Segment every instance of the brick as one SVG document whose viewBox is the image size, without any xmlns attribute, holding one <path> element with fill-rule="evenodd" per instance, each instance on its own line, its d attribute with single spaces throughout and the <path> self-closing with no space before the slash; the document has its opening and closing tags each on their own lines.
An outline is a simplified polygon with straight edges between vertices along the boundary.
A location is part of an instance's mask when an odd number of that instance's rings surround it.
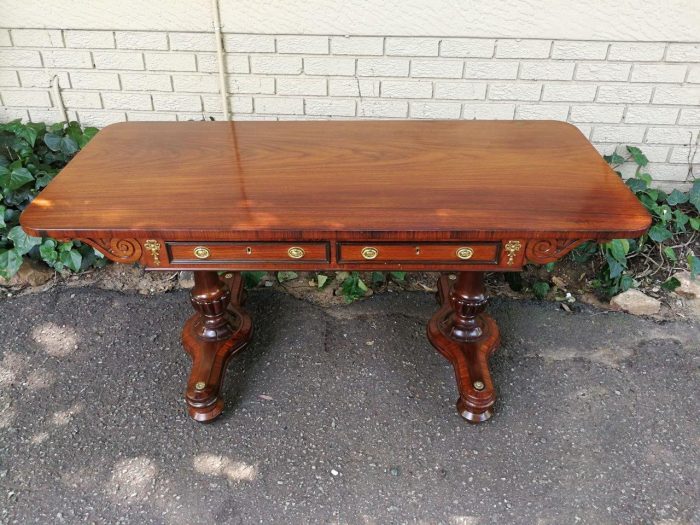
<svg viewBox="0 0 700 525">
<path fill-rule="evenodd" d="M 567 83 L 565 84 L 545 84 L 542 96 L 542 101 L 561 101 L 584 102 L 593 102 L 597 89 L 595 85 L 589 84 L 573 84 Z"/>
<path fill-rule="evenodd" d="M 696 129 L 678 127 L 651 127 L 648 128 L 645 142 L 650 143 L 666 144 L 685 145 L 693 144 L 697 131 Z"/>
<path fill-rule="evenodd" d="M 225 56 L 225 64 L 227 74 L 239 74 L 250 73 L 250 67 L 248 59 L 248 56 L 227 54 Z M 198 65 L 198 70 L 204 72 L 213 72 L 218 73 L 218 64 L 215 54 L 204 55 L 200 54 L 197 55 Z M 208 62 L 205 67 L 205 58 Z"/>
<path fill-rule="evenodd" d="M 120 88 L 119 77 L 117 73 L 110 73 L 87 71 L 70 71 L 71 86 L 74 88 L 81 89 L 110 90 L 119 90 Z"/>
<path fill-rule="evenodd" d="M 517 40 L 498 40 L 496 44 L 496 49 L 495 56 L 501 58 L 545 58 L 549 57 L 552 42 L 548 40 Z"/>
<path fill-rule="evenodd" d="M 617 123 L 621 122 L 624 109 L 624 106 L 590 105 L 574 105 L 571 109 L 570 121 L 575 122 L 589 122 L 612 123 Z"/>
<path fill-rule="evenodd" d="M 40 55 L 38 51 L 30 50 L 17 50 L 13 49 L 9 50 L 0 49 L 0 63 L 4 67 L 41 67 L 42 63 Z"/>
<path fill-rule="evenodd" d="M 574 63 L 570 62 L 544 61 L 546 62 L 525 62 L 521 64 L 520 73 L 520 78 L 532 80 L 569 80 L 573 78 Z"/>
<path fill-rule="evenodd" d="M 253 73 L 274 74 L 299 74 L 302 70 L 302 58 L 298 57 L 276 56 L 251 56 L 251 70 Z"/>
<path fill-rule="evenodd" d="M 461 78 L 463 71 L 463 62 L 446 59 L 413 59 L 410 65 L 410 76 L 417 77 L 448 78 Z"/>
<path fill-rule="evenodd" d="M 0 70 L 0 86 L 5 87 L 19 87 L 20 83 L 17 72 L 8 70 Z"/>
<path fill-rule="evenodd" d="M 96 68 L 101 69 L 128 70 L 144 70 L 144 59 L 141 53 L 129 51 L 127 52 L 115 52 L 93 51 L 93 58 Z"/>
<path fill-rule="evenodd" d="M 322 36 L 307 36 L 295 35 L 283 36 L 281 35 L 277 37 L 277 53 L 284 53 L 313 54 L 328 54 L 329 50 L 329 41 L 328 37 Z"/>
<path fill-rule="evenodd" d="M 15 47 L 39 47 L 43 48 L 50 47 L 64 47 L 63 39 L 60 30 L 30 29 L 12 29 L 12 41 Z M 10 46 L 9 41 L 6 45 Z"/>
<path fill-rule="evenodd" d="M 675 44 L 669 44 L 666 56 L 666 62 L 700 62 L 700 43 L 688 44 L 677 43 Z"/>
<path fill-rule="evenodd" d="M 303 99 L 299 98 L 275 97 L 255 97 L 254 104 L 255 112 L 261 114 L 290 115 L 300 115 L 304 113 L 304 106 Z"/>
<path fill-rule="evenodd" d="M 369 58 L 365 59 L 357 59 L 357 74 L 360 76 L 408 76 L 409 70 L 409 59 L 401 58 L 381 58 L 373 59 Z"/>
<path fill-rule="evenodd" d="M 170 32 L 168 36 L 170 44 L 170 49 L 176 51 L 216 51 L 215 41 L 215 37 L 213 33 L 176 32 Z"/>
<path fill-rule="evenodd" d="M 386 80 L 381 82 L 381 96 L 392 98 L 430 98 L 432 95 L 432 83 L 428 81 L 404 80 Z"/>
<path fill-rule="evenodd" d="M 648 42 L 626 42 L 624 43 L 611 43 L 607 59 L 609 60 L 632 61 L 658 61 L 662 60 L 664 53 L 666 44 L 662 43 Z"/>
<path fill-rule="evenodd" d="M 123 89 L 134 91 L 172 91 L 171 79 L 169 75 L 164 74 L 142 73 L 121 73 L 120 75 Z"/>
<path fill-rule="evenodd" d="M 518 71 L 518 62 L 506 61 L 466 61 L 464 71 L 464 77 L 468 79 L 516 79 Z"/>
<path fill-rule="evenodd" d="M 117 48 L 125 49 L 144 50 L 168 50 L 168 41 L 167 34 L 163 32 L 124 31 L 117 31 L 115 34 Z"/>
<path fill-rule="evenodd" d="M 379 37 L 331 37 L 331 53 L 345 55 L 383 55 L 383 38 Z"/>
<path fill-rule="evenodd" d="M 617 63 L 605 63 L 582 63 L 576 65 L 575 78 L 579 80 L 609 81 L 627 81 L 631 68 L 631 64 Z"/>
<path fill-rule="evenodd" d="M 235 93 L 268 94 L 274 93 L 275 89 L 275 79 L 271 77 L 262 77 L 242 76 L 240 77 L 228 77 L 228 88 L 230 92 Z"/>
<path fill-rule="evenodd" d="M 539 100 L 542 89 L 541 84 L 511 83 L 495 83 L 489 85 L 488 92 L 488 98 L 494 100 L 519 100 L 530 101 Z"/>
<path fill-rule="evenodd" d="M 632 69 L 631 82 L 675 83 L 679 83 L 684 81 L 687 69 L 686 65 L 669 65 L 635 64 Z"/>
<path fill-rule="evenodd" d="M 332 96 L 353 96 L 378 97 L 380 93 L 380 86 L 381 82 L 379 80 L 371 79 L 345 78 L 329 78 L 329 94 Z"/>
<path fill-rule="evenodd" d="M 700 108 L 682 108 L 680 114 L 679 118 L 678 123 L 682 125 L 695 125 L 700 126 Z"/>
<path fill-rule="evenodd" d="M 398 37 L 394 38 L 386 38 L 386 55 L 403 56 L 438 56 L 438 50 L 439 40 L 435 38 L 403 38 Z"/>
<path fill-rule="evenodd" d="M 438 119 L 459 119 L 461 112 L 461 104 L 457 102 L 450 103 L 440 102 L 409 102 L 409 115 L 411 118 Z"/>
<path fill-rule="evenodd" d="M 363 117 L 399 117 L 406 118 L 408 114 L 408 101 L 392 100 L 381 100 L 363 99 L 358 102 L 358 110 L 357 115 Z"/>
<path fill-rule="evenodd" d="M 151 110 L 153 107 L 151 103 L 151 95 L 149 94 L 115 92 L 102 92 L 102 98 L 105 109 L 118 109 L 141 110 Z"/>
<path fill-rule="evenodd" d="M 48 122 L 54 121 L 60 118 L 57 114 L 51 118 L 47 119 L 32 119 L 26 109 L 11 108 L 0 106 L 0 121 L 5 122 L 17 119 L 28 120 L 35 122 L 50 121 Z"/>
<path fill-rule="evenodd" d="M 515 110 L 515 104 L 500 104 L 496 103 L 486 104 L 481 104 L 465 103 L 463 106 L 462 118 L 470 120 L 476 119 L 483 120 L 511 120 L 514 118 Z"/>
<path fill-rule="evenodd" d="M 693 148 L 685 147 L 681 146 L 673 147 L 671 153 L 668 158 L 668 162 L 689 164 L 695 152 Z M 692 164 L 697 164 L 700 160 L 695 154 L 695 162 Z M 647 150 L 650 146 L 646 145 L 644 147 L 645 155 Z M 666 159 L 658 161 L 663 163 Z"/>
<path fill-rule="evenodd" d="M 625 115 L 625 122 L 632 123 L 657 124 L 675 124 L 680 110 L 676 108 L 639 106 L 629 106 Z"/>
<path fill-rule="evenodd" d="M 66 47 L 73 48 L 97 49 L 106 48 L 115 48 L 115 39 L 112 31 L 92 31 L 66 30 L 64 33 Z"/>
<path fill-rule="evenodd" d="M 49 88 L 54 76 L 58 76 L 59 86 L 62 88 L 71 88 L 71 82 L 67 72 L 61 71 L 41 70 L 34 70 L 18 71 L 20 82 L 23 87 L 28 87 Z"/>
<path fill-rule="evenodd" d="M 61 95 L 65 107 L 77 109 L 98 109 L 102 108 L 100 94 L 96 92 L 92 92 L 68 90 L 62 90 Z"/>
<path fill-rule="evenodd" d="M 442 40 L 440 46 L 440 55 L 448 57 L 483 58 L 492 58 L 494 54 L 495 40 L 491 39 L 468 39 L 450 39 Z"/>
<path fill-rule="evenodd" d="M 3 90 L 1 94 L 4 105 L 11 107 L 52 107 L 51 99 L 50 99 L 48 91 L 42 90 Z"/>
<path fill-rule="evenodd" d="M 92 126 L 101 128 L 113 123 L 122 122 L 126 120 L 126 115 L 124 112 L 106 111 L 101 111 L 79 110 L 77 116 L 83 126 Z"/>
<path fill-rule="evenodd" d="M 692 105 L 690 106 L 700 105 L 700 86 L 658 86 L 655 90 L 652 102 L 656 104 L 671 104 Z"/>
<path fill-rule="evenodd" d="M 0 29 L 0 46 L 7 47 L 8 47 L 12 46 L 12 42 L 10 37 L 10 33 L 8 29 Z"/>
<path fill-rule="evenodd" d="M 597 42 L 555 41 L 552 50 L 552 58 L 558 59 L 593 60 L 604 60 L 607 54 L 609 45 L 607 42 Z"/>
<path fill-rule="evenodd" d="M 631 146 L 636 146 L 642 149 L 645 155 L 650 162 L 666 162 L 669 152 L 671 148 L 668 146 L 664 146 L 644 144 L 628 144 Z M 608 145 L 605 154 L 609 154 L 616 149 L 616 146 Z"/>
<path fill-rule="evenodd" d="M 605 85 L 599 87 L 596 101 L 606 103 L 647 103 L 651 100 L 652 86 L 611 85 Z"/>
<path fill-rule="evenodd" d="M 688 165 L 686 164 L 679 165 L 669 164 L 649 164 L 647 167 L 649 171 L 653 176 L 656 181 L 683 181 L 687 180 L 688 172 Z"/>
<path fill-rule="evenodd" d="M 190 53 L 145 53 L 146 69 L 160 71 L 196 71 L 196 64 L 195 55 Z"/>
<path fill-rule="evenodd" d="M 484 84 L 469 82 L 449 82 L 439 81 L 435 83 L 435 99 L 450 99 L 469 100 L 484 99 L 486 94 L 486 85 Z"/>
<path fill-rule="evenodd" d="M 626 126 L 597 126 L 593 129 L 592 136 L 592 140 L 600 142 L 610 142 L 619 144 L 624 143 L 641 142 L 646 130 L 646 127 Z"/>
<path fill-rule="evenodd" d="M 351 58 L 321 57 L 313 57 L 311 58 L 304 58 L 303 63 L 304 73 L 312 75 L 355 75 L 355 59 Z"/>
<path fill-rule="evenodd" d="M 152 96 L 154 109 L 158 111 L 202 111 L 202 105 L 201 98 L 197 95 L 163 94 L 153 94 Z"/>
<path fill-rule="evenodd" d="M 337 116 L 355 116 L 356 106 L 356 100 L 323 98 L 316 98 L 312 99 L 305 99 L 306 115 Z"/>
<path fill-rule="evenodd" d="M 127 121 L 176 121 L 177 119 L 175 113 L 167 113 L 145 112 L 132 112 L 126 111 Z"/>
<path fill-rule="evenodd" d="M 694 66 L 689 69 L 686 80 L 686 82 L 691 83 L 700 83 L 700 66 Z"/>
<path fill-rule="evenodd" d="M 26 111 L 29 113 L 29 120 L 32 122 L 59 122 L 63 117 L 58 108 L 49 108 L 43 109 L 31 108 Z M 78 119 L 76 110 L 72 110 L 67 108 L 66 114 L 69 121 L 77 121 Z"/>
<path fill-rule="evenodd" d="M 268 35 L 249 35 L 227 34 L 224 37 L 224 47 L 227 52 L 246 53 L 263 53 L 275 51 L 275 37 Z"/>
<path fill-rule="evenodd" d="M 296 77 L 294 78 L 280 78 L 276 80 L 276 93 L 283 95 L 326 95 L 327 91 L 326 78 L 316 78 Z"/>
<path fill-rule="evenodd" d="M 520 104 L 517 109 L 517 119 L 528 120 L 553 120 L 566 121 L 568 115 L 569 107 L 565 105 L 537 104 Z"/>
<path fill-rule="evenodd" d="M 70 50 L 52 50 L 44 49 L 42 53 L 44 65 L 46 67 L 59 69 L 70 68 L 92 68 L 93 64 L 90 52 L 86 51 Z"/>
<path fill-rule="evenodd" d="M 219 93 L 218 77 L 216 75 L 206 74 L 173 74 L 172 76 L 174 91 L 179 92 L 184 92 Z"/>
</svg>

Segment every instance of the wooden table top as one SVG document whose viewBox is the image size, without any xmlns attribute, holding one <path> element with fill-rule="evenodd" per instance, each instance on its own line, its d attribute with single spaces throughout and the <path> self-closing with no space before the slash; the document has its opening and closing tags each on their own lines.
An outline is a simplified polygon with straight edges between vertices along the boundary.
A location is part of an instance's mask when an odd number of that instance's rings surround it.
<svg viewBox="0 0 700 525">
<path fill-rule="evenodd" d="M 64 238 L 154 237 L 175 240 L 250 240 L 354 238 L 437 240 L 469 238 L 484 239 L 511 234 L 523 238 L 611 238 L 640 236 L 650 224 L 650 216 L 577 128 L 566 123 L 551 121 L 317 121 L 309 122 L 133 122 L 111 125 L 100 132 L 24 211 L 20 222 L 29 233 Z"/>
</svg>

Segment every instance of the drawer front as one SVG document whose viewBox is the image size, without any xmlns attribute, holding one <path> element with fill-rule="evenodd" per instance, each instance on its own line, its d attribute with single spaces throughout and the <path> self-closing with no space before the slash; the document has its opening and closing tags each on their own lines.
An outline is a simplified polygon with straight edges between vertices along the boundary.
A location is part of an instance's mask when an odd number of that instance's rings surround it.
<svg viewBox="0 0 700 525">
<path fill-rule="evenodd" d="M 471 242 L 458 243 L 381 243 L 377 244 L 369 243 L 338 243 L 338 262 L 343 263 L 356 262 L 379 263 L 389 263 L 393 262 L 406 263 L 453 263 L 476 264 L 498 264 L 500 242 Z"/>
<path fill-rule="evenodd" d="M 230 242 L 207 242 L 201 243 L 179 242 L 169 242 L 167 246 L 171 264 L 244 263 L 265 262 L 324 263 L 329 262 L 329 243 L 284 243 L 280 242 L 258 243 Z"/>
</svg>

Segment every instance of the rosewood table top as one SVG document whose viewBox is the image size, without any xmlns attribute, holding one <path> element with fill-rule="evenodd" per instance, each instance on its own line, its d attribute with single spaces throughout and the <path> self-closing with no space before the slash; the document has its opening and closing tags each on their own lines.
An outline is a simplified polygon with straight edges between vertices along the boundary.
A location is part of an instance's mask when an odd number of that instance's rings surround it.
<svg viewBox="0 0 700 525">
<path fill-rule="evenodd" d="M 650 225 L 651 217 L 576 127 L 555 121 L 329 121 L 320 122 L 235 122 L 125 123 L 109 126 L 99 133 L 25 209 L 19 221 L 30 235 L 83 240 L 116 262 L 139 262 L 150 270 L 194 270 L 195 284 L 190 297 L 195 313 L 183 327 L 182 342 L 193 361 L 185 395 L 189 413 L 197 421 L 212 421 L 223 411 L 222 383 L 228 360 L 247 345 L 253 334 L 253 322 L 244 309 L 241 270 L 426 270 L 457 272 L 439 278 L 437 295 L 441 306 L 428 323 L 427 337 L 436 349 L 453 364 L 459 395 L 456 406 L 461 417 L 476 424 L 491 417 L 496 395 L 487 360 L 501 340 L 496 322 L 484 312 L 487 300 L 482 277 L 484 271 L 518 271 L 526 262 L 543 263 L 555 261 L 585 241 L 641 236 Z"/>
</svg>

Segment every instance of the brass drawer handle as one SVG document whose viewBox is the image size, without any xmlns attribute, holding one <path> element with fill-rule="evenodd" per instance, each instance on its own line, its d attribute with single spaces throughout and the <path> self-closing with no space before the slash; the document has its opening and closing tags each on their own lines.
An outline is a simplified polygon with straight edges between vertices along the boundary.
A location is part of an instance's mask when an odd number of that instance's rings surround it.
<svg viewBox="0 0 700 525">
<path fill-rule="evenodd" d="M 195 257 L 199 259 L 206 259 L 210 256 L 210 252 L 209 249 L 203 246 L 199 246 L 195 248 L 194 248 L 193 252 Z"/>
<path fill-rule="evenodd" d="M 474 252 L 475 251 L 471 248 L 467 247 L 460 247 L 456 252 L 457 257 L 463 260 L 465 260 L 469 259 L 473 256 Z"/>
<path fill-rule="evenodd" d="M 371 247 L 366 247 L 362 249 L 361 254 L 365 259 L 370 260 L 374 259 L 378 256 L 379 252 L 377 248 Z"/>
<path fill-rule="evenodd" d="M 294 259 L 300 259 L 304 257 L 305 255 L 305 251 L 303 248 L 299 247 L 290 247 L 287 252 L 289 256 L 290 257 Z"/>
</svg>

